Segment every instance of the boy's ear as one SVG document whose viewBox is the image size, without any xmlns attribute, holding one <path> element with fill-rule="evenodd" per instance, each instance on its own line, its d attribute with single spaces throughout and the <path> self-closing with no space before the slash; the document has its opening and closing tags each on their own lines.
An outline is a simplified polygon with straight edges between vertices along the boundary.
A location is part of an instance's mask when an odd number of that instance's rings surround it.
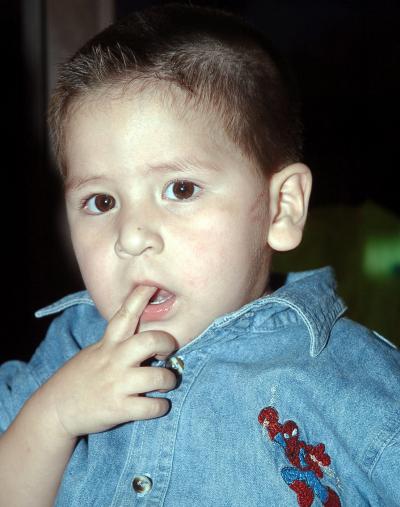
<svg viewBox="0 0 400 507">
<path fill-rule="evenodd" d="M 286 167 L 273 175 L 270 179 L 269 192 L 270 198 L 269 202 L 270 224 L 268 234 L 268 242 L 271 248 L 277 251 L 287 251 L 296 248 L 300 243 L 302 239 L 303 231 L 307 216 L 308 206 L 312 185 L 312 176 L 309 167 L 301 163 L 295 163 Z"/>
</svg>

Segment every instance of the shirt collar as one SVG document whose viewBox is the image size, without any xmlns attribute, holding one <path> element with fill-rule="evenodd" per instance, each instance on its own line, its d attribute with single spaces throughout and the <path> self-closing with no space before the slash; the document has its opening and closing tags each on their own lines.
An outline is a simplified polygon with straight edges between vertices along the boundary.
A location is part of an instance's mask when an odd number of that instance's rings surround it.
<svg viewBox="0 0 400 507">
<path fill-rule="evenodd" d="M 318 356 L 326 345 L 332 328 L 337 319 L 346 311 L 347 307 L 343 301 L 336 293 L 336 282 L 333 267 L 327 266 L 319 269 L 299 272 L 292 272 L 286 275 L 276 273 L 271 275 L 271 280 L 279 280 L 282 285 L 271 293 L 263 296 L 247 304 L 235 311 L 224 315 L 216 319 L 209 327 L 193 340 L 182 347 L 180 351 L 194 350 L 213 340 L 212 334 L 208 332 L 215 328 L 223 328 L 229 325 L 248 332 L 265 329 L 265 322 L 272 318 L 282 305 L 291 308 L 305 324 L 310 338 L 309 352 L 312 358 Z M 233 331 L 229 328 L 229 335 Z"/>
<path fill-rule="evenodd" d="M 179 350 L 194 349 L 208 339 L 199 341 L 212 328 L 221 328 L 240 320 L 249 320 L 248 316 L 256 312 L 258 317 L 260 313 L 265 312 L 265 319 L 269 318 L 271 313 L 265 310 L 276 305 L 283 305 L 292 309 L 303 321 L 308 331 L 310 339 L 310 345 L 309 352 L 312 357 L 316 357 L 324 348 L 328 340 L 332 328 L 337 319 L 346 311 L 347 307 L 341 298 L 337 295 L 336 290 L 337 285 L 333 268 L 329 266 L 318 269 L 299 272 L 292 272 L 286 275 L 279 274 L 271 274 L 271 281 L 280 280 L 281 285 L 270 294 L 266 294 L 235 311 L 224 315 L 214 320 L 212 324 L 197 337 Z M 87 289 L 69 295 L 50 305 L 35 312 L 35 317 L 41 317 L 59 312 L 77 304 L 85 304 L 96 307 Z M 252 319 L 253 329 L 257 329 L 257 323 L 263 319 Z M 104 319 L 98 314 L 98 318 Z"/>
<path fill-rule="evenodd" d="M 310 345 L 309 352 L 312 357 L 316 357 L 324 348 L 329 338 L 332 328 L 336 321 L 347 309 L 346 305 L 336 292 L 337 285 L 333 268 L 330 265 L 319 269 L 307 271 L 289 273 L 286 279 L 286 283 L 274 292 L 262 299 L 285 305 L 293 309 L 305 323 L 310 337 Z"/>
</svg>

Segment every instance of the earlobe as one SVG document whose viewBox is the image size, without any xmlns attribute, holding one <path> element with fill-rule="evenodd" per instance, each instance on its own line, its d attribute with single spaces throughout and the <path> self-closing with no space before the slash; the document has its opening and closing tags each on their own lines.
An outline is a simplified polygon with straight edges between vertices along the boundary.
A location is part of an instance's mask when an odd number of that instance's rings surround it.
<svg viewBox="0 0 400 507">
<path fill-rule="evenodd" d="M 287 251 L 296 248 L 300 243 L 302 239 L 303 231 L 306 221 L 309 201 L 312 185 L 312 177 L 310 169 L 305 164 L 299 163 L 295 163 L 286 167 L 271 177 L 269 190 L 270 194 L 270 225 L 268 235 L 268 242 L 271 248 L 278 251 Z"/>
</svg>

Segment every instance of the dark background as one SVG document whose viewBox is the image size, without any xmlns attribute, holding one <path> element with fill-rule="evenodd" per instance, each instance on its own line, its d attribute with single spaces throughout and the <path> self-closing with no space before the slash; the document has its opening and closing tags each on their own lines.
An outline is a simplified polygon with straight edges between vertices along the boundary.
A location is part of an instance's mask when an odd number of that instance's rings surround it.
<svg viewBox="0 0 400 507">
<path fill-rule="evenodd" d="M 303 118 L 305 126 L 304 162 L 312 168 L 314 180 L 310 209 L 332 204 L 359 205 L 369 199 L 400 217 L 398 173 L 399 130 L 398 125 L 400 79 L 399 66 L 400 44 L 400 4 L 396 1 L 338 1 L 266 0 L 262 1 L 191 2 L 227 8 L 242 15 L 267 34 L 289 61 L 297 77 L 303 101 Z M 70 260 L 63 247 L 58 225 L 62 193 L 48 154 L 45 120 L 45 106 L 48 94 L 46 79 L 47 65 L 46 2 L 31 0 L 36 6 L 35 19 L 29 20 L 31 41 L 26 42 L 27 19 L 22 15 L 27 3 L 16 0 L 2 0 L 1 5 L 1 91 L 2 103 L 1 132 L 3 190 L 2 194 L 3 258 L 4 281 L 2 307 L 3 311 L 0 362 L 10 359 L 28 360 L 43 337 L 50 322 L 49 318 L 35 319 L 34 311 L 69 293 L 84 288 L 76 266 Z M 115 1 L 115 15 L 119 16 L 147 5 L 167 2 L 124 1 Z M 33 67 L 26 48 L 35 48 L 40 57 Z"/>
</svg>

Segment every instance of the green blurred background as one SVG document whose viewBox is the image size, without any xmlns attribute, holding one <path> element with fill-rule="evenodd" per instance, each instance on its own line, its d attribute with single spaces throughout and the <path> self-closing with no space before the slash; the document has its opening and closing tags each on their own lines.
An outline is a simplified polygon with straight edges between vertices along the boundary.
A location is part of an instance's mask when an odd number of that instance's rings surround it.
<svg viewBox="0 0 400 507">
<path fill-rule="evenodd" d="M 310 209 L 302 243 L 297 249 L 287 252 L 275 252 L 272 264 L 273 271 L 283 272 L 313 269 L 329 265 L 334 268 L 338 285 L 338 292 L 348 306 L 346 316 L 376 331 L 400 347 L 400 220 L 395 214 L 368 200 L 359 206 L 347 206 L 343 205 L 318 207 Z"/>
</svg>

